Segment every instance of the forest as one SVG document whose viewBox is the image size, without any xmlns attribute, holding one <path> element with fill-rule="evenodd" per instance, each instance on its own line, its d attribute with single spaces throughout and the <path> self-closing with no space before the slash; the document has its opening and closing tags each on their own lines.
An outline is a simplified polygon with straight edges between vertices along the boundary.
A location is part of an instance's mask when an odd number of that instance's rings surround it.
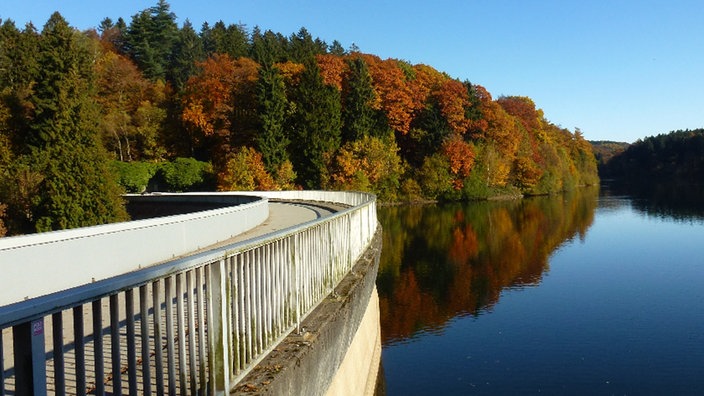
<svg viewBox="0 0 704 396">
<path fill-rule="evenodd" d="M 606 177 L 635 182 L 646 181 L 650 183 L 655 181 L 682 182 L 700 184 L 704 177 L 704 129 L 695 129 L 693 130 L 679 130 L 642 139 L 635 142 L 606 162 L 601 172 Z"/>
<path fill-rule="evenodd" d="M 592 147 L 578 129 L 572 132 L 550 122 L 532 100 L 525 96 L 502 96 L 495 99 L 482 85 L 456 79 L 427 65 L 380 57 L 313 37 L 305 28 L 289 35 L 224 22 L 204 23 L 197 32 L 188 19 L 179 27 L 167 1 L 160 0 L 154 6 L 136 13 L 130 20 L 105 18 L 95 30 L 77 31 L 57 11 L 40 30 L 31 23 L 19 28 L 12 20 L 0 20 L 0 234 L 12 235 L 85 226 L 128 219 L 121 196 L 124 192 L 216 190 L 327 189 L 372 191 L 383 201 L 470 200 L 556 193 L 599 182 Z"/>
</svg>

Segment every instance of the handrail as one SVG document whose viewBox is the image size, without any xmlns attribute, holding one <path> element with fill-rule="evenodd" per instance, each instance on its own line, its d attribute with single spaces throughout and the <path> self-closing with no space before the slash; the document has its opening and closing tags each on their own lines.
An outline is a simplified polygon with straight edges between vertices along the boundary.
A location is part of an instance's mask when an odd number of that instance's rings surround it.
<svg viewBox="0 0 704 396">
<path fill-rule="evenodd" d="M 189 194 L 186 198 L 197 201 L 217 202 L 229 205 L 222 208 L 164 217 L 4 238 L 0 238 L 0 291 L 0 306 L 6 305 L 105 279 L 173 258 L 242 233 L 262 223 L 268 216 L 268 201 L 260 196 L 252 196 L 229 193 L 214 194 Z M 157 197 L 166 200 L 174 200 L 174 194 L 164 194 Z M 146 199 L 157 196 L 136 197 Z"/>
<path fill-rule="evenodd" d="M 209 390 L 226 392 L 287 334 L 298 326 L 303 318 L 327 295 L 352 267 L 371 241 L 377 225 L 374 195 L 351 192 L 296 191 L 291 192 L 257 192 L 245 194 L 273 199 L 334 202 L 352 206 L 325 218 L 312 221 L 250 240 L 236 243 L 45 296 L 0 307 L 0 329 L 12 326 L 16 345 L 27 345 L 35 357 L 29 369 L 22 369 L 16 363 L 10 372 L 0 352 L 0 396 L 8 382 L 18 391 L 29 389 L 36 394 L 65 388 L 66 376 L 75 376 L 76 390 L 87 389 L 92 385 L 98 394 L 112 386 L 113 392 L 140 393 L 150 391 L 153 383 L 158 391 L 173 391 L 183 394 Z M 73 374 L 66 370 L 65 359 L 75 359 L 77 364 Z M 59 374 L 45 382 L 47 367 Z M 72 339 L 72 347 L 56 342 L 65 338 Z M 96 368 L 95 372 L 81 373 L 90 363 Z M 44 344 L 53 345 L 48 360 L 43 359 L 48 349 Z M 3 380 L 5 372 L 14 374 L 9 382 Z M 93 331 L 87 331 L 87 323 L 92 323 Z"/>
</svg>

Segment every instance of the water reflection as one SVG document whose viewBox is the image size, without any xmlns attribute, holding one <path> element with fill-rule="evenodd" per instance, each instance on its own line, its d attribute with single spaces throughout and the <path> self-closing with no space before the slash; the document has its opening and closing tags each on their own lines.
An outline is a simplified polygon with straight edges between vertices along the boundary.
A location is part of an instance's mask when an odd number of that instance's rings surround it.
<svg viewBox="0 0 704 396">
<path fill-rule="evenodd" d="M 382 342 L 386 345 L 404 341 L 422 332 L 441 332 L 451 318 L 461 315 L 479 315 L 497 303 L 503 289 L 538 285 L 548 267 L 548 257 L 561 244 L 576 237 L 583 238 L 593 221 L 599 190 L 592 188 L 561 196 L 510 201 L 482 202 L 416 207 L 410 206 L 379 208 L 379 218 L 384 228 L 384 245 L 377 282 L 380 298 Z"/>
<path fill-rule="evenodd" d="M 663 219 L 688 222 L 695 221 L 704 221 L 704 185 L 695 185 L 678 182 L 651 184 L 617 183 L 611 182 L 604 184 L 602 194 L 606 196 L 627 196 L 631 198 L 632 208 L 645 215 L 658 217 Z"/>
</svg>

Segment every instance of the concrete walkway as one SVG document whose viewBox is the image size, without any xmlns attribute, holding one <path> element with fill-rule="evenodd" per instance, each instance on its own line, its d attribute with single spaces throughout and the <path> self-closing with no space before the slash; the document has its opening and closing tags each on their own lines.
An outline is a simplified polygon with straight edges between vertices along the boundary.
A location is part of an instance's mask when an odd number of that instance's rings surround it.
<svg viewBox="0 0 704 396">
<path fill-rule="evenodd" d="M 237 242 L 249 239 L 287 228 L 323 217 L 328 216 L 344 208 L 337 206 L 331 205 L 310 204 L 303 202 L 269 202 L 269 208 L 270 214 L 268 219 L 259 226 L 232 239 L 230 242 Z"/>
<path fill-rule="evenodd" d="M 287 202 L 269 201 L 269 217 L 261 224 L 253 229 L 222 242 L 207 247 L 198 251 L 206 251 L 221 246 L 254 238 L 331 215 L 345 207 L 332 204 L 297 202 Z M 1 333 L 4 364 L 4 375 L 0 375 L 0 379 L 5 378 L 4 390 L 10 395 L 14 394 L 14 369 L 12 339 L 12 328 L 5 328 Z M 71 385 L 75 385 L 74 361 L 75 357 L 72 348 L 65 345 L 67 394 L 75 394 L 75 389 L 70 389 Z M 84 308 L 86 349 L 86 361 L 92 360 L 92 327 L 90 309 L 90 304 L 85 304 Z M 67 341 L 73 340 L 73 313 L 69 310 L 64 312 L 63 338 Z M 46 318 L 45 323 L 45 347 L 48 359 L 53 348 L 51 333 L 51 318 Z M 51 394 L 55 391 L 53 381 L 53 360 L 48 360 L 47 368 L 47 383 Z M 107 299 L 103 299 L 102 320 L 103 326 L 109 322 L 109 307 Z M 109 338 L 106 333 L 109 328 L 104 328 L 105 350 L 109 351 Z M 120 312 L 120 320 L 124 321 L 125 312 Z M 87 378 L 89 384 L 93 377 L 88 373 Z M 120 332 L 125 337 L 125 329 L 121 328 Z M 123 340 L 122 346 L 126 345 L 126 340 Z M 121 356 L 127 356 L 124 350 Z M 106 371 L 111 370 L 106 365 Z"/>
</svg>

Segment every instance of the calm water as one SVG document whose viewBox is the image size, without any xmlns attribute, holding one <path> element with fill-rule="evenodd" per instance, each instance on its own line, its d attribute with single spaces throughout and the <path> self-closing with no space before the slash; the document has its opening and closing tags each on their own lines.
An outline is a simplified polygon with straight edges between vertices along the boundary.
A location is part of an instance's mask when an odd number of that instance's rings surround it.
<svg viewBox="0 0 704 396">
<path fill-rule="evenodd" d="M 527 199 L 513 202 L 497 202 L 378 209 L 385 237 L 378 282 L 381 311 L 385 388 L 388 395 L 482 394 L 491 395 L 540 394 L 588 395 L 704 395 L 704 196 L 691 193 L 672 194 L 671 190 L 639 192 L 633 195 L 593 189 L 566 196 Z"/>
</svg>

